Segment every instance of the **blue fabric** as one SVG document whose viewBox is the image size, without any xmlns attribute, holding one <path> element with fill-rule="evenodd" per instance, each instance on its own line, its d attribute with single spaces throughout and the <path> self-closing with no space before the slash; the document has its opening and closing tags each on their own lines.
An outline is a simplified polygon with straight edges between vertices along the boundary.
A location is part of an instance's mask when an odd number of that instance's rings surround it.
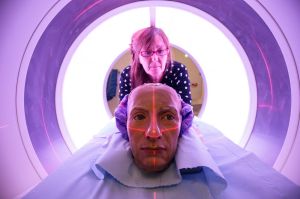
<svg viewBox="0 0 300 199">
<path fill-rule="evenodd" d="M 106 92 L 106 96 L 108 101 L 112 99 L 112 98 L 116 96 L 117 86 L 117 80 L 118 70 L 116 69 L 112 69 L 108 78 Z"/>
<path fill-rule="evenodd" d="M 218 168 L 210 157 L 205 146 L 193 134 L 185 135 L 179 140 L 179 147 L 175 156 L 175 160 L 165 171 L 158 174 L 147 175 L 137 168 L 133 161 L 130 149 L 129 142 L 123 139 L 119 132 L 110 137 L 110 143 L 100 157 L 95 162 L 97 170 L 92 170 L 96 173 L 99 172 L 99 168 L 115 178 L 120 183 L 128 187 L 143 188 L 157 188 L 167 186 L 177 185 L 182 182 L 181 170 L 184 174 L 198 173 L 202 170 L 196 168 L 206 167 L 211 170 L 211 174 L 207 180 L 217 181 L 221 184 L 223 184 L 222 188 L 226 188 L 226 183 L 222 176 L 223 176 Z M 184 142 L 189 143 L 188 147 Z"/>
<path fill-rule="evenodd" d="M 76 153 L 56 171 L 43 181 L 28 194 L 23 199 L 61 199 L 70 198 L 74 199 L 85 198 L 107 198 L 112 199 L 127 198 L 150 199 L 156 197 L 157 199 L 164 198 L 180 199 L 184 198 L 191 199 L 195 198 L 242 199 L 300 199 L 300 188 L 270 167 L 261 162 L 256 156 L 251 153 L 244 150 L 233 143 L 212 127 L 200 122 L 195 119 L 193 125 L 201 129 L 204 145 L 197 137 L 193 131 L 183 135 L 180 139 L 178 149 L 174 161 L 169 168 L 159 175 L 153 176 L 146 176 L 133 164 L 128 142 L 122 138 L 113 121 L 108 124 L 98 136 Z"/>
</svg>

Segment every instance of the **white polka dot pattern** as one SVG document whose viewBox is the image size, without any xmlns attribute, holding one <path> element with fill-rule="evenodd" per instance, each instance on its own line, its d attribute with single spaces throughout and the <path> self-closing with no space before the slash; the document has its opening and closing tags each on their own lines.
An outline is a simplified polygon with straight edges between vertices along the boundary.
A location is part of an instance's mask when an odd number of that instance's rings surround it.
<svg viewBox="0 0 300 199">
<path fill-rule="evenodd" d="M 165 75 L 162 79 L 161 83 L 165 84 L 175 89 L 177 92 L 185 102 L 191 104 L 191 100 L 190 81 L 188 75 L 188 71 L 186 67 L 182 64 L 177 62 L 173 62 L 170 68 L 166 70 L 166 74 Z M 130 93 L 131 89 L 130 69 L 130 65 L 122 71 L 120 79 L 120 90 L 119 95 L 120 101 L 126 95 Z"/>
</svg>

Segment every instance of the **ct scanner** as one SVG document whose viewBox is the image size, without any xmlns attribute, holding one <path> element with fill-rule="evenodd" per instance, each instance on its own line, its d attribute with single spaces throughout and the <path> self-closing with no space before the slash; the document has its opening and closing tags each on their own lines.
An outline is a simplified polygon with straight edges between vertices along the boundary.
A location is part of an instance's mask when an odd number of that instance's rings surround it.
<svg viewBox="0 0 300 199">
<path fill-rule="evenodd" d="M 235 131 L 239 132 L 231 138 L 239 137 L 236 142 L 247 150 L 254 152 L 258 157 L 300 186 L 300 174 L 297 167 L 300 157 L 297 153 L 300 149 L 299 124 L 299 65 L 300 61 L 299 18 L 300 2 L 296 0 L 285 1 L 249 0 L 209 0 L 144 1 L 128 0 L 120 1 L 94 0 L 82 1 L 78 0 L 40 1 L 35 0 L 23 1 L 3 1 L 0 5 L 0 90 L 1 94 L 0 107 L 0 163 L 0 198 L 17 198 L 34 186 L 55 169 L 76 150 L 72 133 L 72 128 L 76 130 L 78 126 L 72 127 L 72 115 L 82 115 L 78 123 L 84 123 L 83 118 L 87 118 L 88 122 L 83 125 L 83 130 L 96 132 L 101 126 L 91 127 L 90 118 L 96 117 L 96 124 L 108 122 L 111 115 L 107 112 L 107 105 L 104 99 L 105 84 L 112 62 L 126 50 L 131 33 L 151 21 L 164 28 L 174 45 L 186 50 L 201 67 L 199 69 L 205 78 L 207 95 L 204 107 L 199 117 L 215 126 L 228 136 Z M 242 67 L 228 68 L 224 72 L 225 79 L 232 79 L 234 83 L 224 88 L 220 87 L 220 68 L 213 69 L 213 65 L 205 67 L 205 51 L 196 45 L 203 30 L 196 25 L 201 18 L 212 25 L 228 39 L 240 57 Z M 101 64 L 94 60 L 83 59 L 84 66 L 78 70 L 74 56 L 97 28 L 97 34 L 103 34 L 95 45 L 100 47 L 94 56 L 103 55 Z M 65 87 L 72 69 L 82 74 L 89 70 L 88 76 L 99 72 L 97 81 L 92 81 L 88 84 L 78 81 L 69 87 Z M 112 25 L 125 18 L 121 13 L 129 13 L 130 23 L 122 21 L 121 29 L 114 29 L 123 36 L 115 39 L 113 45 L 110 36 Z M 81 106 L 87 106 L 89 102 L 80 96 L 87 96 L 96 100 L 96 106 L 90 107 L 97 113 L 86 116 L 82 109 L 77 108 L 83 99 Z M 188 18 L 190 22 L 184 21 L 180 24 L 179 19 L 175 22 L 165 13 L 174 11 L 183 18 L 191 13 L 198 19 Z M 240 129 L 223 129 L 222 123 L 214 120 L 216 114 L 221 115 L 219 120 L 234 126 L 241 125 Z M 66 89 L 75 88 L 70 97 L 65 96 Z M 103 68 L 79 70 L 93 66 L 94 62 Z M 185 24 L 191 33 L 177 30 Z M 195 41 L 190 45 L 186 39 L 190 37 Z M 224 67 L 227 60 L 235 57 L 224 57 Z M 221 99 L 225 97 L 229 100 L 216 100 L 211 104 L 214 98 Z M 91 90 L 96 96 L 91 96 L 86 90 Z M 245 118 L 241 122 L 237 122 L 236 118 Z M 216 92 L 227 89 L 229 93 Z M 66 114 L 66 109 L 71 110 L 70 114 Z M 110 43 L 114 48 L 107 47 Z M 242 68 L 241 73 L 235 73 Z M 238 100 L 245 102 L 237 104 Z M 211 97 L 214 92 L 217 96 Z M 226 104 L 218 104 L 220 101 Z"/>
</svg>

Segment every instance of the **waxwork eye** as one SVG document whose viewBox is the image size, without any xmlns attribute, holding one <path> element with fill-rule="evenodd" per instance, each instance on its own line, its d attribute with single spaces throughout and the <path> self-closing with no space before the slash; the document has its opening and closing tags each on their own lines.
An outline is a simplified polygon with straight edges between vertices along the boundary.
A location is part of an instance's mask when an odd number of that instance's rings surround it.
<svg viewBox="0 0 300 199">
<path fill-rule="evenodd" d="M 132 118 L 135 120 L 144 120 L 146 117 L 142 114 L 137 114 Z"/>
<path fill-rule="evenodd" d="M 173 120 L 176 118 L 171 114 L 165 114 L 163 117 L 163 119 L 168 120 Z"/>
</svg>

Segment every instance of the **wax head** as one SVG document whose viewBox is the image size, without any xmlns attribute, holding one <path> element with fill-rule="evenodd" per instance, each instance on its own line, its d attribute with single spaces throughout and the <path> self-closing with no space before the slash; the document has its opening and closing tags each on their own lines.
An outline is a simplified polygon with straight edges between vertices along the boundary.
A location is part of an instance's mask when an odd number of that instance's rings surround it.
<svg viewBox="0 0 300 199">
<path fill-rule="evenodd" d="M 181 102 L 180 98 L 174 89 L 162 84 L 145 84 L 134 89 L 130 94 L 128 98 L 127 117 L 127 128 L 130 145 L 134 161 L 139 168 L 144 171 L 149 173 L 162 171 L 166 169 L 174 158 L 177 148 L 182 118 L 180 113 L 181 109 Z"/>
</svg>

